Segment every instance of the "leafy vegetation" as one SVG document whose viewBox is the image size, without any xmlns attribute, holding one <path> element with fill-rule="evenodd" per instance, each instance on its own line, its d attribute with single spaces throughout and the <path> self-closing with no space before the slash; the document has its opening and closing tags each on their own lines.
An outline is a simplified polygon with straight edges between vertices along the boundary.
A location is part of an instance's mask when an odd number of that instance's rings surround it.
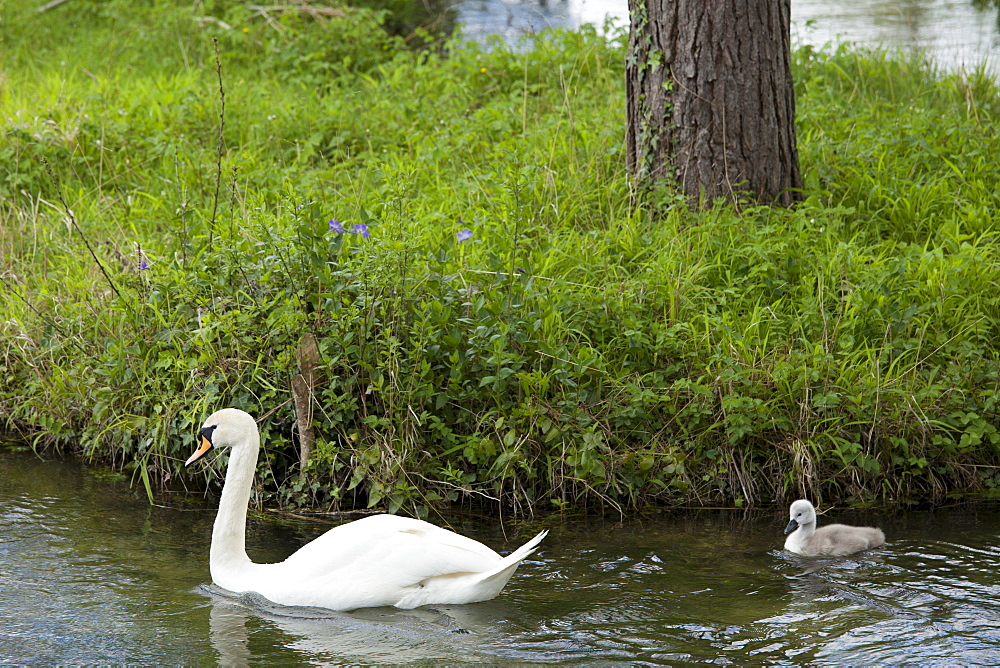
<svg viewBox="0 0 1000 668">
<path fill-rule="evenodd" d="M 670 192 L 634 194 L 624 171 L 624 39 L 585 30 L 536 37 L 530 50 L 452 41 L 413 51 L 376 10 L 300 3 L 267 14 L 241 6 L 79 1 L 39 14 L 34 3 L 0 0 L 0 248 L 2 267 L 0 404 L 8 426 L 41 449 L 75 452 L 130 472 L 152 495 L 201 475 L 181 471 L 195 429 L 211 410 L 233 404 L 261 417 L 265 448 L 260 470 L 262 496 L 290 506 L 375 507 L 423 514 L 436 503 L 483 502 L 526 512 L 573 507 L 634 508 L 653 503 L 757 503 L 801 494 L 851 500 L 932 500 L 956 493 L 996 494 L 1000 486 L 1000 257 L 998 251 L 1000 93 L 984 71 L 947 76 L 917 61 L 841 49 L 795 53 L 800 151 L 807 184 L 806 203 L 793 210 L 725 207 L 695 213 Z M 312 423 L 317 437 L 308 466 L 300 472 L 291 385 L 300 343 L 307 333 L 318 339 L 320 356 Z"/>
</svg>

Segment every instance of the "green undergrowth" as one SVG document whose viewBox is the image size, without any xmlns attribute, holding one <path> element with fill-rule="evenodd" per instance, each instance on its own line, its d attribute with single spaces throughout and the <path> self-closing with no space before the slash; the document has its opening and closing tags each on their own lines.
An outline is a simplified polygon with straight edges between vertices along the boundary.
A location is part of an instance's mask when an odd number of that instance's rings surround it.
<svg viewBox="0 0 1000 668">
<path fill-rule="evenodd" d="M 915 61 L 840 49 L 796 51 L 797 114 L 807 200 L 795 210 L 726 207 L 694 212 L 668 192 L 638 195 L 624 174 L 624 39 L 586 30 L 537 36 L 529 49 L 422 40 L 418 51 L 383 28 L 387 16 L 374 10 L 301 3 L 266 17 L 245 7 L 76 1 L 38 15 L 33 4 L 0 1 L 0 250 L 3 260 L 0 404 L 8 424 L 40 450 L 73 452 L 125 470 L 151 493 L 202 486 L 208 474 L 181 470 L 199 424 L 212 410 L 232 404 L 264 417 L 259 499 L 301 507 L 377 507 L 420 514 L 445 503 L 482 503 L 526 513 L 572 507 L 628 509 L 675 503 L 758 503 L 805 494 L 830 500 L 931 501 L 955 494 L 995 495 L 1000 487 L 1000 265 L 997 236 L 1000 94 L 983 71 L 949 76 Z M 317 438 L 308 467 L 301 472 L 290 382 L 304 335 L 320 342 L 313 421 Z"/>
</svg>

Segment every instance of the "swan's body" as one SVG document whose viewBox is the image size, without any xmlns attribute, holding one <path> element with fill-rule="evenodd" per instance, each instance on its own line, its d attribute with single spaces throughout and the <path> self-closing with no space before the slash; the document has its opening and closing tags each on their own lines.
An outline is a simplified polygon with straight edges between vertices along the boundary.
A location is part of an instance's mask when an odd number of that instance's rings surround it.
<svg viewBox="0 0 1000 668">
<path fill-rule="evenodd" d="M 210 554 L 211 577 L 217 586 L 237 593 L 255 592 L 278 604 L 348 610 L 365 607 L 390 606 L 407 609 L 427 604 L 462 604 L 488 600 L 498 595 L 524 558 L 532 553 L 547 532 L 543 532 L 506 557 L 471 539 L 420 520 L 390 515 L 376 515 L 335 527 L 306 545 L 279 564 L 253 564 L 245 550 L 245 521 L 259 449 L 259 433 L 253 417 L 237 409 L 223 409 L 210 416 L 200 431 L 201 445 L 186 463 L 191 464 L 214 447 L 231 447 L 230 461 L 213 530 Z"/>
<path fill-rule="evenodd" d="M 844 556 L 879 546 L 885 542 L 885 535 L 879 528 L 850 526 L 841 524 L 832 524 L 817 529 L 815 509 L 809 500 L 797 500 L 790 506 L 790 520 L 785 530 L 788 535 L 784 545 L 785 549 L 805 556 Z"/>
</svg>

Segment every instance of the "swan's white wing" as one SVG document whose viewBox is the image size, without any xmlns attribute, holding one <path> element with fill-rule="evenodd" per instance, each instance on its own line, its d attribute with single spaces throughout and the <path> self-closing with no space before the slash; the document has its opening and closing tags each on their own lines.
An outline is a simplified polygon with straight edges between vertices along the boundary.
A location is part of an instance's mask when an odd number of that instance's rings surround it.
<svg viewBox="0 0 1000 668">
<path fill-rule="evenodd" d="M 377 515 L 336 527 L 304 546 L 285 561 L 284 565 L 295 570 L 302 577 L 325 577 L 336 571 L 356 573 L 377 572 L 399 585 L 412 584 L 427 578 L 454 573 L 480 572 L 489 569 L 502 559 L 499 554 L 477 541 L 419 520 L 391 515 Z"/>
<path fill-rule="evenodd" d="M 484 599 L 479 574 L 498 568 L 503 560 L 499 554 L 477 541 L 419 520 L 380 514 L 336 527 L 304 546 L 282 563 L 258 566 L 254 575 L 255 591 L 276 602 L 298 605 L 315 605 L 336 609 L 389 605 L 408 607 L 423 604 L 428 596 L 439 601 L 461 602 Z"/>
</svg>

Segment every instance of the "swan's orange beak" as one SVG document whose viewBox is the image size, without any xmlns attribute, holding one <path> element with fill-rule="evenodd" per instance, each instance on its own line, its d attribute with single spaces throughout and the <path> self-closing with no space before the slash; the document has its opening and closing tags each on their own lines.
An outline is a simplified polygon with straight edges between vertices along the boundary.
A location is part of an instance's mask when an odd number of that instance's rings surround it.
<svg viewBox="0 0 1000 668">
<path fill-rule="evenodd" d="M 185 463 L 185 467 L 198 460 L 206 454 L 213 446 L 212 442 L 203 435 L 201 438 L 200 446 L 188 459 Z"/>
</svg>

